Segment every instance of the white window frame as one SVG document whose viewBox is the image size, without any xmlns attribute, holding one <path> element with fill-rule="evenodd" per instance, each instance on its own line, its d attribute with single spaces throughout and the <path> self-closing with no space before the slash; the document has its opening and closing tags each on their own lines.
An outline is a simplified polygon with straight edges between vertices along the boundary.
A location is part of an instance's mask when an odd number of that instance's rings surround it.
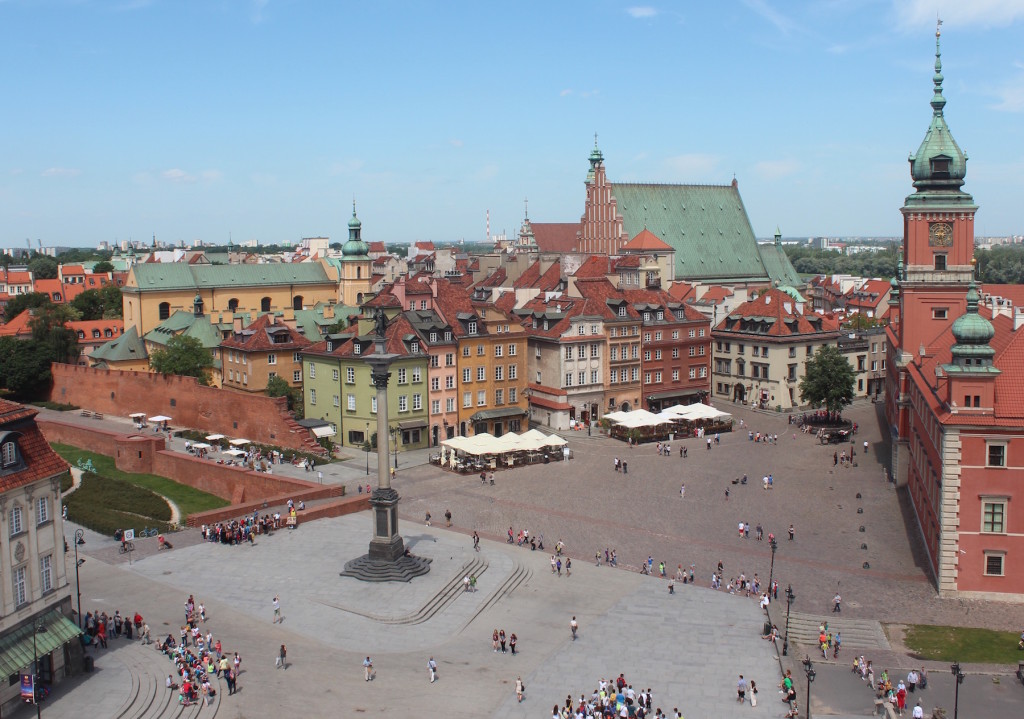
<svg viewBox="0 0 1024 719">
<path fill-rule="evenodd" d="M 14 604 L 16 608 L 28 604 L 27 589 L 27 574 L 25 565 L 12 570 L 12 584 Z"/>
<path fill-rule="evenodd" d="M 980 532 L 983 534 L 995 534 L 997 535 L 1006 534 L 1007 520 L 1008 497 L 1002 496 L 997 497 L 993 496 L 981 496 L 981 515 Z M 994 529 L 986 529 L 987 515 L 987 506 L 997 506 L 1001 507 L 1000 513 L 1000 527 L 998 530 Z"/>
<path fill-rule="evenodd" d="M 983 550 L 983 557 L 984 561 L 983 566 L 983 572 L 984 576 L 989 576 L 1000 577 L 1005 576 L 1006 570 L 1006 556 L 1007 552 L 1002 550 Z M 989 559 L 998 557 L 1000 561 L 1000 571 L 997 573 L 989 571 Z"/>
<path fill-rule="evenodd" d="M 346 384 L 355 384 L 355 371 L 354 367 L 346 367 Z"/>
<path fill-rule="evenodd" d="M 276 353 L 268 353 L 267 357 L 267 361 L 268 365 L 277 365 L 277 360 Z"/>
<path fill-rule="evenodd" d="M 13 537 L 20 534 L 25 530 L 24 526 L 22 509 L 18 504 L 12 507 L 9 513 L 9 522 L 10 536 Z"/>
<path fill-rule="evenodd" d="M 40 557 L 40 581 L 42 593 L 45 594 L 49 592 L 53 589 L 53 565 L 52 554 L 48 554 Z"/>
<path fill-rule="evenodd" d="M 998 441 L 994 442 L 986 442 L 985 466 L 991 468 L 1006 468 L 1008 464 L 1007 451 L 1007 443 L 1004 441 Z M 997 447 L 1002 447 L 1002 464 L 991 464 L 991 450 Z"/>
<path fill-rule="evenodd" d="M 49 496 L 44 496 L 37 499 L 36 507 L 37 515 L 37 525 L 40 525 L 50 520 L 49 501 Z"/>
<path fill-rule="evenodd" d="M 408 412 L 408 395 L 398 395 L 398 412 L 403 413 Z"/>
<path fill-rule="evenodd" d="M 346 399 L 346 407 L 348 411 L 356 411 L 356 394 L 347 394 Z"/>
<path fill-rule="evenodd" d="M 477 406 L 486 406 L 487 402 L 486 396 L 487 394 L 486 390 L 479 390 L 477 393 Z"/>
<path fill-rule="evenodd" d="M 422 395 L 418 393 L 414 393 L 412 396 L 412 411 L 418 411 L 422 409 Z"/>
</svg>

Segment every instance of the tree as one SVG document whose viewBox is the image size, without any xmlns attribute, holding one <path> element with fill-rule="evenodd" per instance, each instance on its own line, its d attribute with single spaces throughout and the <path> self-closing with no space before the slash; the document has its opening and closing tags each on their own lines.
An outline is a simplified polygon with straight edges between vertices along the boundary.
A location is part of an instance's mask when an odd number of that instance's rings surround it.
<svg viewBox="0 0 1024 719">
<path fill-rule="evenodd" d="M 108 284 L 102 286 L 98 291 L 102 299 L 104 308 L 103 315 L 103 319 L 119 319 L 123 317 L 123 303 L 122 292 L 120 288 L 113 284 Z"/>
<path fill-rule="evenodd" d="M 104 273 L 113 272 L 115 268 L 113 264 L 108 260 L 102 260 L 93 265 L 93 273 Z"/>
<path fill-rule="evenodd" d="M 48 347 L 53 361 L 63 363 L 76 364 L 80 353 L 77 334 L 67 326 L 67 323 L 80 319 L 77 311 L 67 305 L 58 305 L 50 303 L 37 308 L 29 324 L 32 331 L 33 340 Z"/>
<path fill-rule="evenodd" d="M 213 366 L 213 357 L 197 338 L 181 335 L 176 335 L 169 340 L 165 349 L 156 350 L 150 354 L 150 364 L 153 371 L 166 375 L 178 375 L 196 377 L 202 385 L 208 385 L 210 380 L 210 370 Z"/>
<path fill-rule="evenodd" d="M 802 401 L 814 407 L 824 406 L 831 412 L 839 413 L 852 402 L 854 395 L 854 370 L 835 345 L 822 345 L 812 358 L 806 361 L 804 377 L 800 381 L 799 387 Z"/>
<path fill-rule="evenodd" d="M 268 379 L 267 390 L 268 397 L 287 397 L 287 407 L 297 418 L 301 419 L 303 415 L 302 393 L 300 389 L 291 387 L 288 382 L 278 375 L 274 375 Z"/>
<path fill-rule="evenodd" d="M 48 392 L 52 376 L 50 366 L 54 358 L 50 347 L 33 339 L 17 339 L 13 337 L 0 337 L 0 387 L 15 398 L 22 400 L 31 400 L 45 397 Z"/>
<path fill-rule="evenodd" d="M 16 295 L 9 300 L 4 311 L 4 318 L 7 323 L 22 313 L 24 310 L 37 308 L 51 303 L 48 294 L 37 292 L 31 292 L 24 294 Z"/>
<path fill-rule="evenodd" d="M 83 320 L 117 319 L 122 317 L 122 297 L 120 289 L 114 285 L 108 284 L 98 289 L 86 290 L 73 299 L 70 304 L 81 316 Z"/>
<path fill-rule="evenodd" d="M 27 267 L 29 271 L 33 273 L 33 279 L 56 279 L 58 275 L 58 263 L 54 258 L 43 255 L 38 255 L 28 263 Z"/>
</svg>

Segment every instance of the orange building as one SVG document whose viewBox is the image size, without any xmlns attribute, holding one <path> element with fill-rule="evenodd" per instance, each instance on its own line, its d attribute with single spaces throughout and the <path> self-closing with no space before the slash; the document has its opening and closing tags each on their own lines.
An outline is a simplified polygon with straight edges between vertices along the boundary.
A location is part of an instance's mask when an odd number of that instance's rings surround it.
<svg viewBox="0 0 1024 719">
<path fill-rule="evenodd" d="M 270 377 L 279 376 L 292 387 L 302 387 L 302 351 L 314 343 L 272 314 L 264 314 L 244 328 L 239 327 L 233 331 L 232 336 L 221 343 L 222 375 L 222 387 L 249 392 L 265 392 Z"/>
</svg>

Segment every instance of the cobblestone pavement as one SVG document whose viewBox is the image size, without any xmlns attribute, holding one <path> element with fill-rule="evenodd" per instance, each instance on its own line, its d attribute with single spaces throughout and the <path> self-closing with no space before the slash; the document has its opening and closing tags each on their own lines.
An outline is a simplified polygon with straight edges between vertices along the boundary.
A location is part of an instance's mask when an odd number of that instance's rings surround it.
<svg viewBox="0 0 1024 719">
<path fill-rule="evenodd" d="M 696 565 L 696 579 L 706 587 L 719 560 L 724 564 L 724 578 L 757 573 L 764 583 L 771 573 L 771 554 L 766 536 L 772 531 L 778 539 L 774 573 L 782 588 L 791 583 L 797 599 L 793 609 L 810 614 L 829 614 L 834 593 L 843 595 L 842 615 L 891 622 L 989 626 L 1018 631 L 1024 624 L 1024 606 L 994 602 L 939 599 L 927 572 L 924 552 L 903 494 L 886 483 L 884 466 L 890 452 L 881 421 L 881 406 L 862 401 L 846 412 L 859 426 L 855 450 L 856 467 L 833 467 L 833 451 L 850 450 L 850 445 L 823 445 L 789 425 L 786 416 L 722 404 L 745 424 L 708 449 L 703 439 L 672 441 L 670 457 L 657 456 L 653 443 L 634 448 L 607 437 L 572 435 L 573 461 L 528 466 L 497 472 L 495 486 L 482 486 L 475 475 L 460 475 L 429 465 L 410 468 L 400 474 L 396 486 L 403 498 L 401 509 L 408 518 L 419 519 L 429 510 L 435 518 L 451 507 L 455 527 L 504 539 L 509 526 L 543 536 L 547 550 L 561 537 L 576 562 L 594 562 L 594 552 L 616 549 L 620 566 L 637 568 L 649 557 L 670 567 Z M 778 445 L 749 442 L 746 430 L 778 433 Z M 615 456 L 628 463 L 628 475 L 613 471 Z M 738 522 L 750 523 L 750 538 L 740 539 Z M 773 474 L 773 490 L 762 490 L 762 476 Z M 755 528 L 763 525 L 765 541 L 755 541 Z M 787 528 L 793 523 L 796 539 L 788 541 Z M 679 446 L 687 447 L 688 458 L 679 458 Z M 744 475 L 750 477 L 746 485 L 732 483 Z M 685 498 L 680 497 L 680 483 L 686 483 Z M 862 452 L 865 439 L 869 444 L 867 456 Z"/>
</svg>

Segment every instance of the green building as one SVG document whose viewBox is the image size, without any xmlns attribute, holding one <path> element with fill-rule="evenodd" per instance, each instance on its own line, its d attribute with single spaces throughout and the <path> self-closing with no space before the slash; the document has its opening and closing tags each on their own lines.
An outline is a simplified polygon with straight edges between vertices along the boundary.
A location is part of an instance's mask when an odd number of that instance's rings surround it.
<svg viewBox="0 0 1024 719">
<path fill-rule="evenodd" d="M 305 418 L 328 421 L 336 432 L 337 444 L 361 451 L 367 439 L 375 441 L 377 422 L 377 399 L 366 357 L 377 353 L 372 320 L 360 319 L 350 331 L 331 335 L 303 351 Z M 428 447 L 428 356 L 422 339 L 403 315 L 395 315 L 386 329 L 385 353 L 398 355 L 391 366 L 388 393 L 388 416 L 393 439 L 392 446 L 401 451 Z"/>
</svg>

